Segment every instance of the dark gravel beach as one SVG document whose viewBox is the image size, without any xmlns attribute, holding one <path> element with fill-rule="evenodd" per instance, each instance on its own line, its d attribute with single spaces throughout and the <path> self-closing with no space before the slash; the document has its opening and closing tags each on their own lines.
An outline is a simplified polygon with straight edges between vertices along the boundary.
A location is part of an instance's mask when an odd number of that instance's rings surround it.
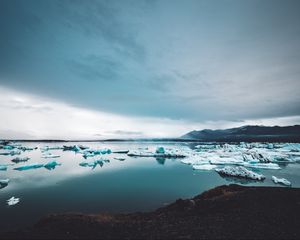
<svg viewBox="0 0 300 240">
<path fill-rule="evenodd" d="M 44 217 L 31 228 L 12 232 L 2 232 L 0 236 L 3 239 L 120 239 L 300 239 L 300 189 L 280 187 L 246 187 L 238 185 L 223 185 L 203 193 L 191 199 L 179 200 L 167 206 L 148 213 L 110 214 L 96 214 L 92 215 L 71 213 L 67 214 L 55 214 Z"/>
</svg>

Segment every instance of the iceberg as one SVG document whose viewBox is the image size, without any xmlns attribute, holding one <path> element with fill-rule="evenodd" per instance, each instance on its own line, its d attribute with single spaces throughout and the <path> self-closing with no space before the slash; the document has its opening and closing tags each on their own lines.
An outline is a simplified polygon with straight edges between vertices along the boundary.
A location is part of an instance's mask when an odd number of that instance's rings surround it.
<svg viewBox="0 0 300 240">
<path fill-rule="evenodd" d="M 164 158 L 185 158 L 186 156 L 186 155 L 177 151 L 165 151 L 164 153 L 160 153 L 145 151 L 130 151 L 126 154 L 129 156 L 136 157 L 147 157 Z"/>
<path fill-rule="evenodd" d="M 34 169 L 41 168 L 45 165 L 43 164 L 34 163 L 32 164 L 25 165 L 18 167 L 14 168 L 14 170 L 16 170 L 20 171 Z"/>
<path fill-rule="evenodd" d="M 0 189 L 5 188 L 8 184 L 10 180 L 8 179 L 0 179 Z"/>
<path fill-rule="evenodd" d="M 257 180 L 261 181 L 265 179 L 265 176 L 262 175 L 249 170 L 244 167 L 240 166 L 233 167 L 231 166 L 226 166 L 226 167 L 219 169 L 215 169 L 215 171 L 221 175 L 237 177 L 249 179 Z"/>
<path fill-rule="evenodd" d="M 51 161 L 51 162 L 46 163 L 48 164 L 44 164 L 44 167 L 49 170 L 51 170 L 55 169 L 56 166 L 60 166 L 61 164 L 62 163 L 58 163 L 55 161 Z"/>
<path fill-rule="evenodd" d="M 291 186 L 291 181 L 290 183 L 287 179 L 283 178 L 278 178 L 274 176 L 272 176 L 272 178 L 273 182 L 277 184 L 277 183 L 282 184 L 287 186 Z"/>
<path fill-rule="evenodd" d="M 218 165 L 207 164 L 203 164 L 201 165 L 194 165 L 192 166 L 194 170 L 212 170 L 216 168 L 217 166 Z"/>
<path fill-rule="evenodd" d="M 265 169 L 271 169 L 276 170 L 281 169 L 278 164 L 274 163 L 249 163 L 245 162 L 243 166 L 246 167 L 254 168 Z"/>
<path fill-rule="evenodd" d="M 18 204 L 20 200 L 19 198 L 11 197 L 11 198 L 7 200 L 7 204 L 10 206 L 12 206 Z"/>
<path fill-rule="evenodd" d="M 245 162 L 241 159 L 237 159 L 232 157 L 233 158 L 227 158 L 229 157 L 225 158 L 215 157 L 210 160 L 210 163 L 216 165 L 243 165 L 244 163 Z"/>
<path fill-rule="evenodd" d="M 13 150 L 9 152 L 9 155 L 13 156 L 16 155 L 20 155 L 21 153 L 21 151 L 19 150 Z"/>
<path fill-rule="evenodd" d="M 19 158 L 21 157 L 17 157 L 11 160 L 11 161 L 15 163 L 24 162 L 28 161 L 30 158 L 29 157 Z"/>
<path fill-rule="evenodd" d="M 107 159 L 99 159 L 101 160 L 96 160 L 89 162 L 83 162 L 79 163 L 80 166 L 85 167 L 92 167 L 93 170 L 97 165 L 100 165 L 101 168 L 104 164 L 105 163 L 107 163 L 111 161 Z"/>
</svg>

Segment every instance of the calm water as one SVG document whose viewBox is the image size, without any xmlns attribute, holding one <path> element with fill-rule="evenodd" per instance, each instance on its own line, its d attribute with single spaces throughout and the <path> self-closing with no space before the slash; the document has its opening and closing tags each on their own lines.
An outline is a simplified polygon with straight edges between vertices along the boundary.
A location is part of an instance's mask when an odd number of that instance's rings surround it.
<svg viewBox="0 0 300 240">
<path fill-rule="evenodd" d="M 0 229 L 6 229 L 17 228 L 31 225 L 43 216 L 52 213 L 75 212 L 93 213 L 106 212 L 119 212 L 150 211 L 170 203 L 179 198 L 189 198 L 218 185 L 232 183 L 230 179 L 224 179 L 213 171 L 194 171 L 191 166 L 180 163 L 179 159 L 156 160 L 155 158 L 139 158 L 129 157 L 125 154 L 114 154 L 106 155 L 110 162 L 104 164 L 102 168 L 98 166 L 94 169 L 78 166 L 84 159 L 81 154 L 76 154 L 72 151 L 52 150 L 50 152 L 61 156 L 56 161 L 63 164 L 50 171 L 44 168 L 21 171 L 14 170 L 10 166 L 7 171 L 0 171 L 0 179 L 10 178 L 10 182 L 8 186 L 0 190 Z M 263 183 L 252 182 L 243 182 L 240 184 L 276 186 L 270 179 L 272 175 L 286 178 L 291 181 L 294 187 L 300 187 L 300 164 L 295 163 L 283 166 L 281 170 L 260 170 L 267 178 Z M 193 144 L 181 143 L 116 142 L 112 143 L 80 143 L 91 148 L 109 148 L 113 150 L 122 149 L 134 149 L 159 146 L 179 148 L 193 148 Z M 43 159 L 40 149 L 23 152 L 18 156 L 32 158 L 26 163 L 47 163 L 53 159 Z M 13 196 L 21 198 L 20 203 L 14 206 L 7 206 L 6 200 Z M 22 143 L 23 146 L 59 146 L 64 144 L 51 143 L 53 144 Z M 15 156 L 0 156 L 0 164 L 10 163 Z M 114 160 L 114 157 L 124 157 L 125 161 Z M 71 142 L 65 145 L 72 145 Z"/>
</svg>

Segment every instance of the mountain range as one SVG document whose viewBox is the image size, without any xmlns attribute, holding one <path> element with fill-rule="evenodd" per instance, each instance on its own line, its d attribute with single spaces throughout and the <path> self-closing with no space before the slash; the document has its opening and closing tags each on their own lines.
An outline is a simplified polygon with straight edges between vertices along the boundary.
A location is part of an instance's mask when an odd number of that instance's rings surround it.
<svg viewBox="0 0 300 240">
<path fill-rule="evenodd" d="M 188 133 L 182 136 L 181 135 L 181 139 L 188 140 L 197 140 L 206 142 L 207 141 L 229 142 L 242 141 L 265 141 L 267 142 L 272 141 L 281 142 L 279 141 L 286 142 L 300 142 L 300 125 L 295 125 L 293 126 L 286 126 L 282 127 L 278 126 L 245 126 L 234 128 L 218 130 L 205 129 L 203 130 L 195 130 Z"/>
</svg>

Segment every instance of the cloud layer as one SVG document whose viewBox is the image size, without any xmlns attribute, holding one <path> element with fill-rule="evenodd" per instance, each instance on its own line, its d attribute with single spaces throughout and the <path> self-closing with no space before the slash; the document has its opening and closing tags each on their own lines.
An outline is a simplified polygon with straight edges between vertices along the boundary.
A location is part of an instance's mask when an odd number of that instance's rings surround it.
<svg viewBox="0 0 300 240">
<path fill-rule="evenodd" d="M 260 0 L 247 1 L 231 0 L 218 1 L 210 0 L 167 1 L 101 0 L 74 1 L 2 0 L 0 4 L 0 86 L 38 96 L 47 97 L 76 107 L 130 117 L 138 117 L 180 120 L 202 123 L 210 121 L 238 121 L 252 119 L 281 118 L 300 115 L 300 97 L 298 93 L 300 88 L 300 26 L 300 1 Z M 110 131 L 137 131 L 133 130 L 115 129 Z"/>
</svg>

